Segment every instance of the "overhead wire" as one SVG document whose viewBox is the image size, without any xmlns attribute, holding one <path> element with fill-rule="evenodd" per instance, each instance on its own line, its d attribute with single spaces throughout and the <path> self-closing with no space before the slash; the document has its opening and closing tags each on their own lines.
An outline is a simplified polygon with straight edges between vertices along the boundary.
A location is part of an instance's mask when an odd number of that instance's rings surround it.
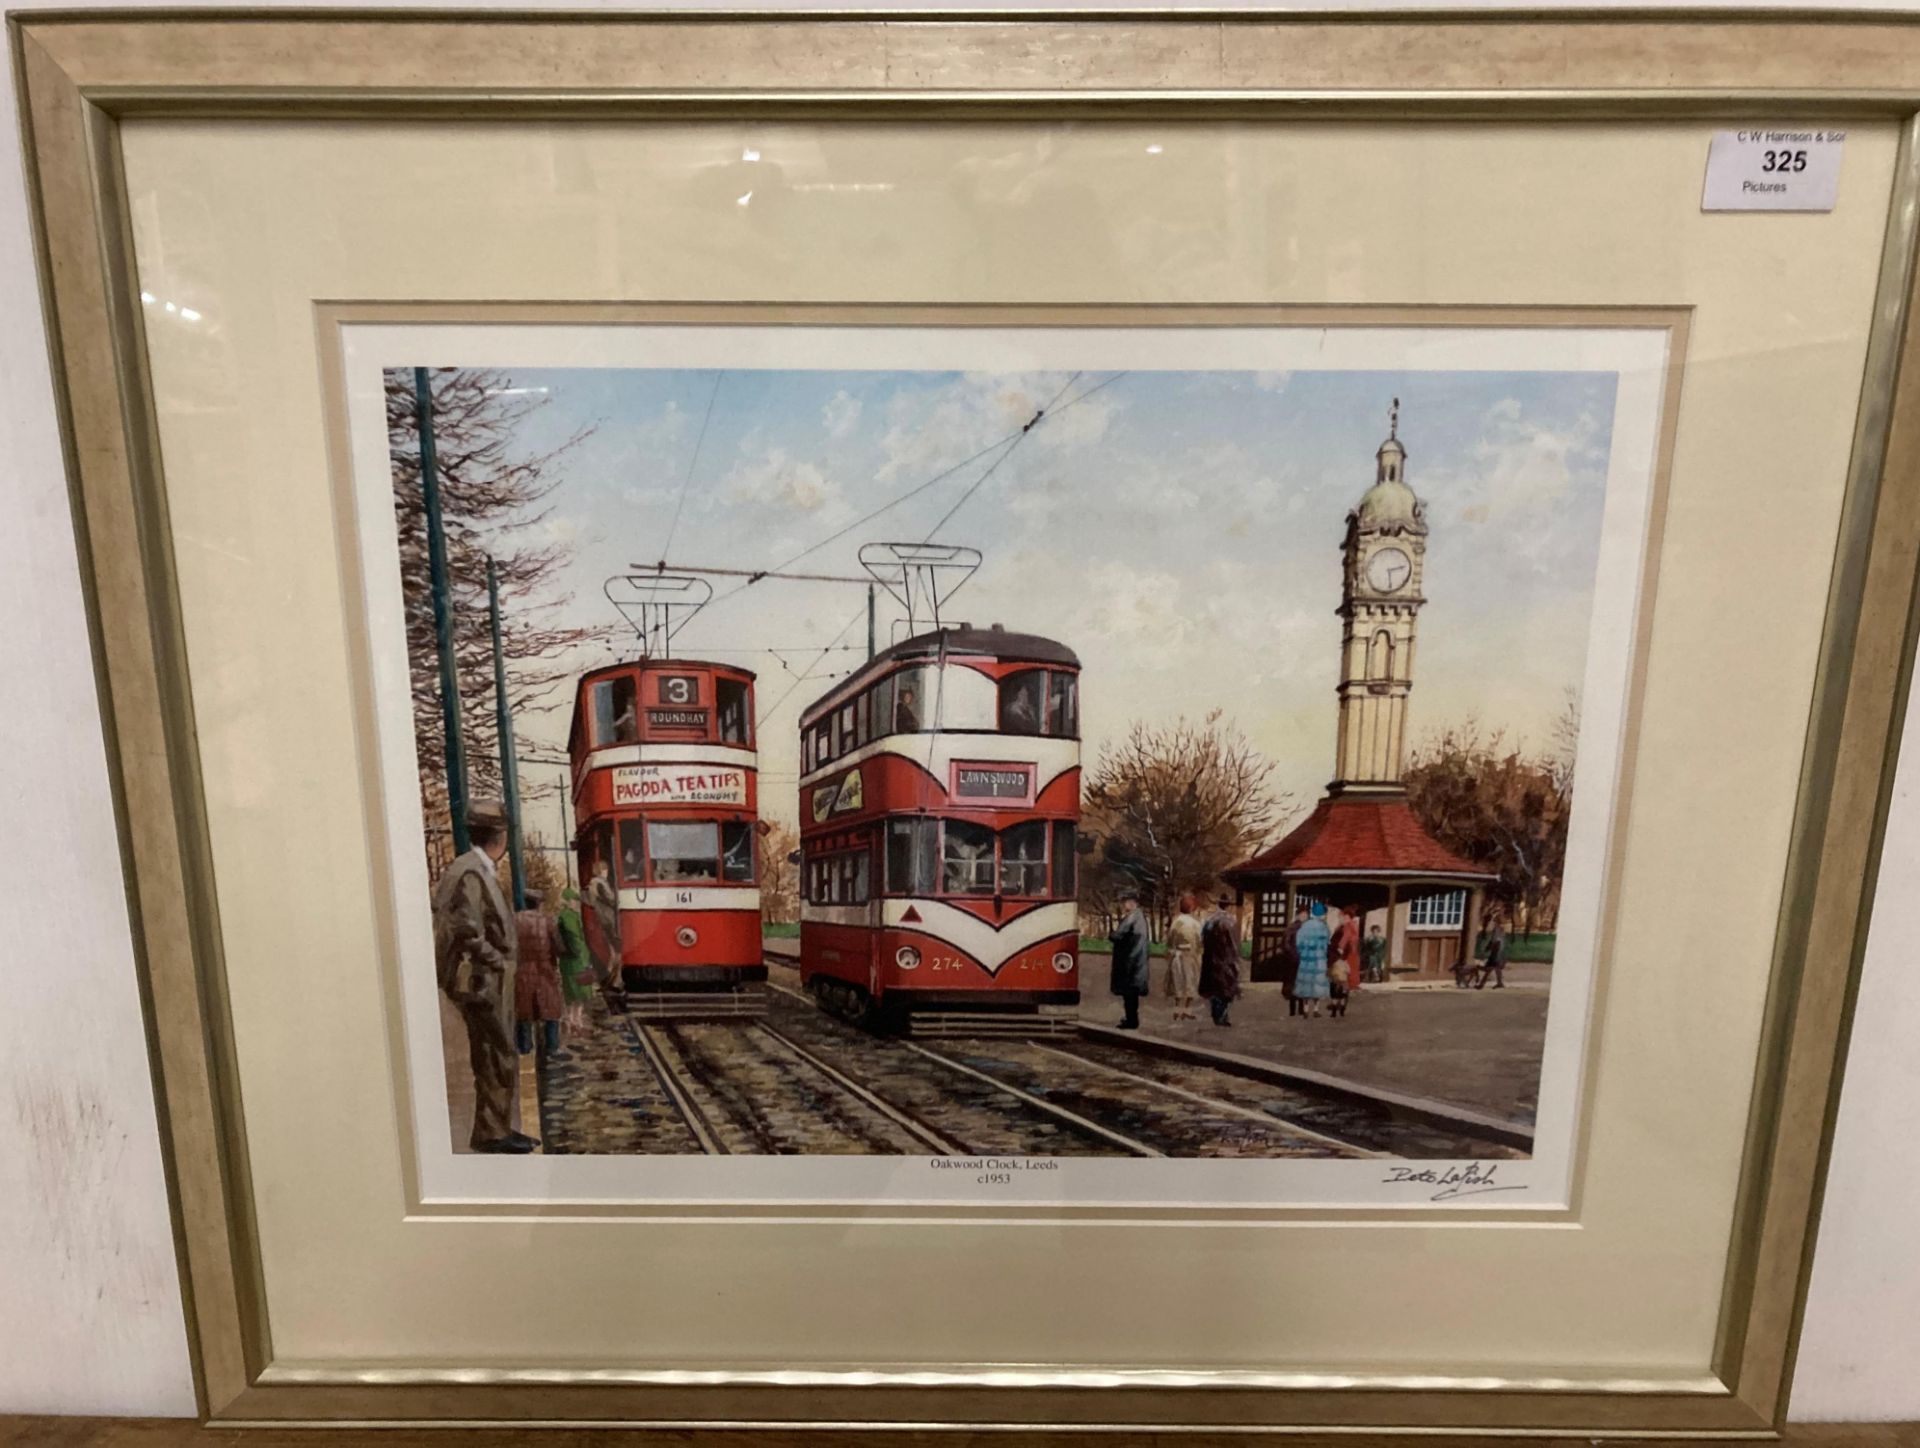
<svg viewBox="0 0 1920 1448">
<path fill-rule="evenodd" d="M 684 506 L 703 446 L 725 371 L 716 371 L 708 402 L 681 487 L 669 531 L 657 565 L 658 571 L 664 572 Z"/>
</svg>

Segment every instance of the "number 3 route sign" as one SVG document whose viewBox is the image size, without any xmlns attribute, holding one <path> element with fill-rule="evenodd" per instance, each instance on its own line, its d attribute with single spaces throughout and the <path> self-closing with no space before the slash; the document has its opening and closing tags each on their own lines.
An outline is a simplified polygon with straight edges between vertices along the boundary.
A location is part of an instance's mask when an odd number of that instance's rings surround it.
<svg viewBox="0 0 1920 1448">
<path fill-rule="evenodd" d="M 1840 130 L 1783 128 L 1716 131 L 1708 155 L 1702 209 L 1706 211 L 1779 211 L 1832 212 L 1837 200 L 1841 158 L 1846 133 Z"/>
</svg>

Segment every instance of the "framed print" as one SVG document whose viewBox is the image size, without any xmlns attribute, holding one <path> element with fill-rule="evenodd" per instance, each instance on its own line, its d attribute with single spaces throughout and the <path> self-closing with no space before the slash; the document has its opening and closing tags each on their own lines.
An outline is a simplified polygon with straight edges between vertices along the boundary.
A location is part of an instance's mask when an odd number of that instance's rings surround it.
<svg viewBox="0 0 1920 1448">
<path fill-rule="evenodd" d="M 1919 529 L 1910 333 L 1920 32 L 1904 21 L 979 17 L 266 18 L 103 15 L 16 21 L 45 268 L 206 1413 L 211 1421 L 600 1421 L 707 1426 L 1768 1436 L 1778 1425 L 1906 671 Z"/>
</svg>

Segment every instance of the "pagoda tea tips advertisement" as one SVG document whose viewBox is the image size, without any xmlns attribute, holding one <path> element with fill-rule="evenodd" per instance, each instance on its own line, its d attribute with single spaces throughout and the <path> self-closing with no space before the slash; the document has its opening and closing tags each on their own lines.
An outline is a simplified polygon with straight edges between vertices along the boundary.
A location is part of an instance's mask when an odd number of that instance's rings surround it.
<svg viewBox="0 0 1920 1448">
<path fill-rule="evenodd" d="M 426 1194 L 629 1202 L 765 1200 L 1532 1207 L 1566 1202 L 1652 509 L 1668 334 L 1654 327 L 484 326 L 346 328 L 356 472 L 394 860 L 408 1072 Z"/>
</svg>

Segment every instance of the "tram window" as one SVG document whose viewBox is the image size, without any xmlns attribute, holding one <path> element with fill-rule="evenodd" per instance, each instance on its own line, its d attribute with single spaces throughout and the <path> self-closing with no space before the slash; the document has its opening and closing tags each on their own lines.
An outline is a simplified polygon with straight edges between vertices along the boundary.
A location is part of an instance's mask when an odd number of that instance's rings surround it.
<svg viewBox="0 0 1920 1448">
<path fill-rule="evenodd" d="M 903 733 L 922 732 L 930 713 L 927 687 L 931 678 L 931 670 L 921 667 L 903 671 L 895 677 L 894 720 L 894 732 Z"/>
<path fill-rule="evenodd" d="M 723 878 L 728 882 L 749 883 L 754 879 L 753 827 L 751 822 L 726 822 L 721 825 Z"/>
<path fill-rule="evenodd" d="M 934 892 L 938 854 L 938 822 L 931 819 L 897 819 L 889 822 L 887 843 L 886 890 L 897 895 L 928 895 Z"/>
<path fill-rule="evenodd" d="M 993 894 L 995 887 L 994 860 L 995 833 L 988 827 L 957 820 L 945 821 L 942 863 L 942 891 L 948 894 Z"/>
<path fill-rule="evenodd" d="M 879 737 L 893 732 L 894 687 L 894 677 L 890 675 L 878 682 L 868 693 L 872 723 L 871 732 L 874 737 Z"/>
<path fill-rule="evenodd" d="M 623 881 L 634 884 L 643 884 L 645 877 L 644 825 L 641 820 L 624 820 L 619 823 L 620 873 Z"/>
<path fill-rule="evenodd" d="M 871 895 L 871 863 L 869 853 L 864 848 L 853 857 L 853 892 L 852 903 L 864 905 L 869 902 Z"/>
<path fill-rule="evenodd" d="M 719 862 L 716 851 L 718 830 L 712 821 L 652 821 L 647 824 L 647 848 L 652 860 L 654 880 L 659 883 L 715 881 L 719 878 Z"/>
<path fill-rule="evenodd" d="M 831 718 L 818 726 L 814 733 L 814 764 L 816 768 L 824 765 L 834 757 L 831 747 Z"/>
<path fill-rule="evenodd" d="M 1045 821 L 1026 821 L 1007 829 L 1000 836 L 999 893 L 1020 897 L 1037 897 L 1045 894 L 1047 881 L 1046 857 L 1047 827 Z"/>
<path fill-rule="evenodd" d="M 999 727 L 1004 732 L 1028 735 L 1044 733 L 1044 713 L 1047 683 L 1046 671 L 1035 669 L 1011 674 L 1002 679 L 999 686 Z"/>
<path fill-rule="evenodd" d="M 1074 673 L 1052 672 L 1049 676 L 1049 715 L 1048 732 L 1057 737 L 1077 738 L 1079 732 L 1078 707 L 1078 677 Z"/>
<path fill-rule="evenodd" d="M 595 743 L 600 746 L 638 742 L 639 737 L 636 682 L 631 676 L 625 676 L 602 681 L 594 686 L 592 698 Z"/>
<path fill-rule="evenodd" d="M 1052 895 L 1056 898 L 1071 898 L 1076 894 L 1077 880 L 1077 827 L 1071 821 L 1056 821 L 1052 827 Z"/>
<path fill-rule="evenodd" d="M 590 848 L 591 864 L 585 877 L 590 884 L 598 873 L 604 871 L 610 886 L 615 880 L 615 833 L 612 823 L 601 823 L 592 830 Z"/>
<path fill-rule="evenodd" d="M 856 747 L 864 745 L 868 741 L 869 735 L 870 714 L 867 699 L 864 694 L 856 697 L 851 705 L 854 719 L 854 738 L 853 742 Z"/>
<path fill-rule="evenodd" d="M 750 721 L 748 715 L 749 688 L 745 682 L 720 677 L 716 679 L 716 701 L 719 742 L 747 745 L 750 735 Z"/>
<path fill-rule="evenodd" d="M 854 704 L 850 703 L 841 706 L 838 716 L 837 753 L 844 754 L 855 748 L 855 730 L 854 719 L 856 711 Z"/>
</svg>

